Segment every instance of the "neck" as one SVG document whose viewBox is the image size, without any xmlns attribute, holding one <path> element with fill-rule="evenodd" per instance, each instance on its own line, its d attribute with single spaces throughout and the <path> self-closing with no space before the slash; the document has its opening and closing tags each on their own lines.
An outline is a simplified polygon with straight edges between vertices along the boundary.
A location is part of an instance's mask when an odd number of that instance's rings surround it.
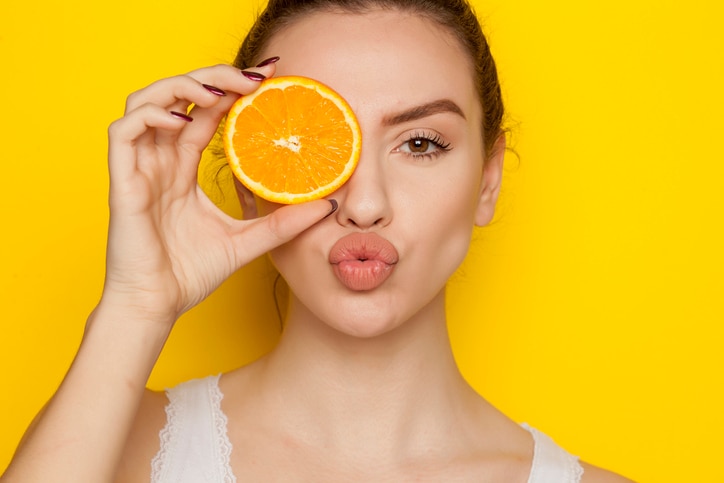
<svg viewBox="0 0 724 483">
<path fill-rule="evenodd" d="M 382 454 L 423 452 L 439 442 L 440 433 L 449 429 L 457 421 L 464 407 L 470 408 L 478 398 L 460 375 L 452 353 L 446 327 L 444 294 L 440 293 L 429 305 L 399 327 L 374 337 L 361 338 L 343 334 L 318 320 L 302 307 L 294 306 L 283 337 L 276 349 L 258 364 L 258 391 L 266 405 L 280 404 L 279 410 L 271 412 L 287 419 L 281 427 L 303 428 L 303 438 L 312 444 L 323 444 L 358 455 L 360 448 L 372 448 Z"/>
</svg>

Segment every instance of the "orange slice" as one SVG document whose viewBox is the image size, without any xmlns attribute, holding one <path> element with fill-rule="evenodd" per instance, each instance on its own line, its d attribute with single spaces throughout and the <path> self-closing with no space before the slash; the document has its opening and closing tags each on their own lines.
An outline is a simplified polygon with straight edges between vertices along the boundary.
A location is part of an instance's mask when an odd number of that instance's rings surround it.
<svg viewBox="0 0 724 483">
<path fill-rule="evenodd" d="M 351 108 L 341 96 L 328 87 L 314 80 L 297 76 L 288 76 L 266 79 L 256 91 L 237 100 L 228 114 L 223 137 L 227 159 L 236 177 L 252 192 L 269 201 L 287 204 L 298 203 L 324 197 L 337 189 L 350 177 L 358 162 L 361 148 L 361 131 Z"/>
</svg>

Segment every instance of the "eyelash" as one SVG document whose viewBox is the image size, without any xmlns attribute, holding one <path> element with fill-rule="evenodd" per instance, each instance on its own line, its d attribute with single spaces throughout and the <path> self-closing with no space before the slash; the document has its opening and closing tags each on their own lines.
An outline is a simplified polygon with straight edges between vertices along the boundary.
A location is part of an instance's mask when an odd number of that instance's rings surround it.
<svg viewBox="0 0 724 483">
<path fill-rule="evenodd" d="M 412 158 L 426 158 L 431 159 L 441 155 L 451 150 L 451 143 L 445 142 L 441 135 L 436 133 L 415 132 L 410 135 L 408 139 L 399 146 L 396 150 Z M 437 149 L 430 153 L 420 153 L 406 152 L 401 150 L 401 147 L 413 141 L 418 141 L 418 139 L 432 143 Z"/>
</svg>

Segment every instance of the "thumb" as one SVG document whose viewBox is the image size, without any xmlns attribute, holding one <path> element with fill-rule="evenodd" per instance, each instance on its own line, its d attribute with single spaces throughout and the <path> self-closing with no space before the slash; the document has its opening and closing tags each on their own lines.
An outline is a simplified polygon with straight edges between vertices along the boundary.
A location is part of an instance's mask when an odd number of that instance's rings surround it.
<svg viewBox="0 0 724 483">
<path fill-rule="evenodd" d="M 284 206 L 265 216 L 245 222 L 243 229 L 234 238 L 236 249 L 241 251 L 239 255 L 243 265 L 247 263 L 261 255 L 289 241 L 304 231 L 336 211 L 338 207 L 337 201 L 333 199 L 323 199 L 299 204 Z"/>
</svg>

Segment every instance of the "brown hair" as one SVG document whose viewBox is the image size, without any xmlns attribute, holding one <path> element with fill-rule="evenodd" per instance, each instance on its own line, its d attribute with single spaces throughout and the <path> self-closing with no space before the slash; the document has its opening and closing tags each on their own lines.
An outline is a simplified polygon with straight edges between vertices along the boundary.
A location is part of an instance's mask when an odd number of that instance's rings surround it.
<svg viewBox="0 0 724 483">
<path fill-rule="evenodd" d="M 423 16 L 444 27 L 455 36 L 469 54 L 476 78 L 476 84 L 483 112 L 483 122 L 482 129 L 486 154 L 490 154 L 496 140 L 503 132 L 502 123 L 504 109 L 496 66 L 480 24 L 472 8 L 466 0 L 269 0 L 268 5 L 254 23 L 238 51 L 234 65 L 242 69 L 259 63 L 261 53 L 273 36 L 283 28 L 302 16 L 321 11 L 331 11 L 355 13 L 362 13 L 374 8 L 387 9 L 395 9 Z"/>
</svg>

